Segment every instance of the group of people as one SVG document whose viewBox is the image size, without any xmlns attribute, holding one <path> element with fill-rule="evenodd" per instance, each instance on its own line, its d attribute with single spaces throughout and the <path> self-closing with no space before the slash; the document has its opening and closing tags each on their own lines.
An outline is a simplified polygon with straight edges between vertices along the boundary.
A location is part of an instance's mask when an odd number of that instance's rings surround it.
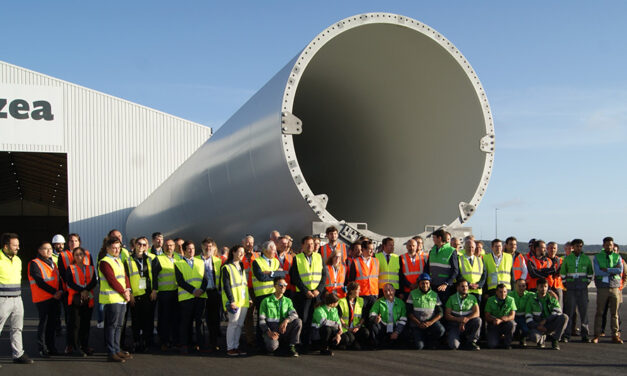
<svg viewBox="0 0 627 376">
<path fill-rule="evenodd" d="M 132 239 L 130 250 L 124 249 L 121 231 L 111 229 L 96 257 L 82 247 L 79 234 L 69 234 L 67 244 L 61 234 L 39 245 L 37 257 L 29 262 L 27 270 L 32 298 L 40 315 L 37 336 L 40 357 L 56 356 L 55 333 L 63 310 L 66 324 L 66 354 L 89 356 L 95 351 L 89 345 L 90 323 L 94 307 L 98 308 L 99 326 L 103 326 L 109 362 L 124 362 L 133 358 L 132 353 L 147 351 L 153 347 L 155 312 L 160 350 L 176 349 L 183 354 L 197 352 L 209 354 L 217 351 L 221 320 L 228 321 L 226 332 L 226 354 L 233 357 L 247 355 L 239 341 L 244 330 L 248 349 L 291 356 L 316 350 L 331 356 L 334 349 L 386 348 L 399 346 L 479 350 L 479 339 L 484 335 L 488 348 L 511 348 L 514 338 L 525 348 L 528 340 L 543 348 L 547 340 L 555 350 L 577 332 L 576 323 L 579 316 L 581 341 L 598 343 L 604 332 L 605 318 L 609 312 L 612 342 L 621 343 L 618 312 L 627 269 L 611 237 L 603 238 L 603 249 L 591 259 L 583 253 L 583 241 L 577 238 L 566 244 L 564 257 L 557 256 L 557 243 L 531 239 L 527 255 L 517 251 L 517 238 L 493 239 L 488 253 L 472 236 L 460 240 L 441 228 L 430 235 L 434 245 L 428 252 L 423 249 L 423 240 L 419 235 L 405 242 L 406 252 L 397 255 L 393 238 L 385 238 L 377 248 L 374 241 L 363 237 L 351 245 L 340 242 L 336 227 L 326 229 L 326 242 L 321 245 L 320 238 L 305 236 L 299 249 L 294 249 L 291 237 L 272 232 L 269 239 L 258 246 L 250 235 L 223 253 L 212 238 L 203 239 L 197 252 L 194 242 L 178 239 L 165 239 L 161 233 Z M 13 360 L 18 363 L 32 363 L 22 348 L 21 262 L 18 256 L 19 240 L 17 234 L 3 234 L 0 258 L 0 331 L 6 322 L 10 327 Z M 597 289 L 597 306 L 592 335 L 588 327 L 588 286 L 593 279 Z M 127 318 L 131 319 L 132 343 L 125 345 Z"/>
</svg>

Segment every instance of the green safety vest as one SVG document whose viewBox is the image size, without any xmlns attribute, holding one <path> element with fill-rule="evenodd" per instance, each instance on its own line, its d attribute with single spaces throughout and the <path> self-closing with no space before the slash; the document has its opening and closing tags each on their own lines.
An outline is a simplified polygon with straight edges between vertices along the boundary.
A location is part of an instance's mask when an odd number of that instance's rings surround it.
<svg viewBox="0 0 627 376">
<path fill-rule="evenodd" d="M 164 254 L 156 256 L 161 268 L 157 278 L 158 280 L 158 291 L 173 291 L 177 289 L 177 285 L 174 270 L 174 263 L 178 260 L 174 259 L 174 262 L 169 258 Z"/>
<path fill-rule="evenodd" d="M 500 318 L 509 315 L 513 311 L 517 311 L 518 309 L 514 298 L 507 295 L 503 302 L 499 303 L 499 302 L 496 296 L 491 296 L 488 300 L 486 304 L 485 311 L 495 317 Z"/>
<path fill-rule="evenodd" d="M 323 265 L 321 256 L 318 252 L 314 252 L 311 257 L 311 265 L 306 259 L 304 253 L 300 253 L 296 255 L 295 260 L 298 272 L 302 282 L 310 290 L 314 290 L 321 282 Z M 298 287 L 296 287 L 296 292 L 300 291 Z"/>
<path fill-rule="evenodd" d="M 221 273 L 225 270 L 228 272 L 230 281 L 231 293 L 233 295 L 234 303 L 240 308 L 249 307 L 250 299 L 247 284 L 247 278 L 245 268 L 243 274 L 239 272 L 234 264 L 228 263 L 221 268 L 225 269 Z M 227 311 L 227 303 L 230 303 L 223 287 L 222 292 L 222 298 L 223 308 Z"/>
<path fill-rule="evenodd" d="M 450 297 L 446 303 L 446 307 L 451 309 L 451 314 L 456 317 L 462 317 L 467 316 L 471 314 L 474 306 L 478 304 L 478 303 L 474 295 L 468 294 L 465 299 L 462 299 L 459 294 L 460 293 L 456 293 Z"/>
<path fill-rule="evenodd" d="M 129 257 L 126 263 L 128 267 L 129 273 L 129 279 L 133 296 L 140 296 L 146 293 L 145 289 L 140 288 L 140 283 L 141 279 L 145 279 L 145 277 L 141 277 L 136 263 L 133 257 Z M 147 267 L 149 275 L 152 276 L 152 269 L 150 257 L 147 261 Z"/>
<path fill-rule="evenodd" d="M 399 279 L 400 265 L 399 256 L 395 254 L 390 254 L 390 260 L 388 265 L 384 251 L 376 254 L 376 258 L 379 262 L 379 275 L 378 277 L 379 289 L 383 289 L 383 286 L 388 283 L 391 283 L 395 289 L 399 290 Z"/>
<path fill-rule="evenodd" d="M 445 278 L 449 278 L 451 266 L 449 262 L 451 257 L 456 250 L 447 243 L 446 243 L 436 253 L 436 245 L 431 249 L 429 255 L 429 274 L 433 277 Z"/>
<path fill-rule="evenodd" d="M 619 266 L 622 261 L 620 255 L 616 253 L 612 252 L 608 255 L 604 249 L 595 255 L 596 259 L 600 268 L 615 268 Z M 611 278 L 616 280 L 620 280 L 620 275 L 615 274 L 608 278 Z M 597 275 L 596 278 L 599 282 L 605 277 Z"/>
<path fill-rule="evenodd" d="M 312 321 L 312 326 L 315 328 L 319 328 L 322 326 L 330 326 L 335 327 L 336 325 L 339 329 L 340 324 L 340 320 L 338 312 L 336 307 L 329 307 L 324 305 L 317 307 L 314 311 Z"/>
<path fill-rule="evenodd" d="M 111 287 L 98 267 L 99 271 L 100 282 L 99 301 L 100 304 L 110 304 L 121 303 L 125 301 L 123 295 L 120 294 Z M 99 262 L 104 262 L 110 265 L 118 282 L 123 286 L 125 286 L 125 270 L 120 259 L 117 263 L 111 256 L 106 256 Z"/>
<path fill-rule="evenodd" d="M 508 297 L 512 297 L 513 298 L 517 308 L 516 316 L 524 316 L 527 304 L 527 302 L 532 293 L 532 292 L 525 290 L 523 294 L 523 296 L 519 296 L 517 292 L 514 290 L 510 290 L 512 291 L 508 291 Z"/>
<path fill-rule="evenodd" d="M 269 323 L 278 323 L 290 316 L 290 314 L 295 311 L 292 300 L 284 296 L 279 300 L 272 294 L 262 300 L 259 310 L 259 320 L 262 321 L 264 320 Z"/>
<path fill-rule="evenodd" d="M 370 312 L 370 316 L 381 315 L 381 321 L 385 324 L 392 324 L 396 323 L 401 325 L 405 324 L 407 319 L 406 306 L 402 300 L 398 298 L 394 298 L 393 309 L 393 323 L 389 323 L 389 315 L 388 306 L 385 298 L 381 298 L 376 301 L 372 307 Z"/>
<path fill-rule="evenodd" d="M 364 303 L 363 298 L 359 297 L 355 298 L 355 303 L 353 311 L 353 320 L 349 323 L 350 318 L 349 315 L 350 311 L 349 309 L 348 296 L 339 300 L 338 304 L 340 308 L 342 315 L 342 325 L 343 331 L 345 331 L 352 327 L 356 327 L 359 323 L 361 321 Z"/>
<path fill-rule="evenodd" d="M 577 256 L 573 253 L 572 253 L 563 259 L 562 265 L 560 272 L 562 279 L 567 283 L 571 283 L 579 281 L 588 284 L 592 278 L 594 274 L 592 263 L 586 254 L 581 253 L 579 257 L 579 261 L 577 261 Z"/>
<path fill-rule="evenodd" d="M 196 258 L 193 258 L 193 269 L 185 259 L 175 261 L 174 265 L 182 275 L 182 276 L 185 281 L 196 289 L 201 287 L 205 271 L 204 262 Z M 180 286 L 178 286 L 178 300 L 179 302 L 195 298 L 193 297 L 195 296 Z M 207 298 L 206 291 L 199 298 Z"/>
<path fill-rule="evenodd" d="M 473 265 L 471 265 L 465 254 L 463 255 L 459 255 L 459 267 L 461 276 L 470 284 L 473 283 L 477 283 L 480 281 L 483 274 L 483 267 L 484 269 L 483 260 L 479 257 L 474 257 Z M 476 289 L 470 289 L 469 292 L 474 293 L 481 295 L 482 291 L 481 287 Z"/>
<path fill-rule="evenodd" d="M 0 251 L 0 297 L 15 297 L 21 295 L 21 280 L 22 266 L 21 259 L 16 255 L 10 258 L 5 255 L 4 251 Z"/>
<path fill-rule="evenodd" d="M 256 297 L 272 294 L 275 292 L 273 280 L 265 281 L 259 281 L 253 272 L 252 274 L 253 290 Z M 271 265 L 268 265 L 267 261 L 264 257 L 260 256 L 253 261 L 253 265 L 255 262 L 260 268 L 262 272 L 271 271 L 275 271 L 279 269 L 280 263 L 278 259 L 274 258 L 270 259 Z"/>
<path fill-rule="evenodd" d="M 421 321 L 425 321 L 430 319 L 433 315 L 436 307 L 441 304 L 438 296 L 436 292 L 430 289 L 427 293 L 423 293 L 419 288 L 416 289 L 412 290 L 407 300 L 407 304 L 411 304 L 413 307 L 413 313 L 416 318 Z"/>
<path fill-rule="evenodd" d="M 496 289 L 497 285 L 501 283 L 505 284 L 508 290 L 511 290 L 511 274 L 513 263 L 512 255 L 507 253 L 503 253 L 501 261 L 497 269 L 497 267 L 492 253 L 487 253 L 483 258 L 484 264 L 487 274 L 487 286 L 488 290 Z"/>
</svg>

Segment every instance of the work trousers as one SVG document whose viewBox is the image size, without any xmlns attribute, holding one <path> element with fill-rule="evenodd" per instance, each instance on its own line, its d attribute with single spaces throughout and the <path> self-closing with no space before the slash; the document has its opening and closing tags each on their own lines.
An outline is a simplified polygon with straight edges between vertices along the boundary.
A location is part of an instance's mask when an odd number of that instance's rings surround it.
<svg viewBox="0 0 627 376">
<path fill-rule="evenodd" d="M 195 328 L 196 345 L 202 347 L 204 346 L 204 342 L 202 328 L 202 322 L 204 310 L 206 303 L 206 299 L 198 297 L 192 298 L 179 302 L 181 320 L 180 321 L 180 341 L 182 346 L 192 346 L 190 335 L 192 332 L 192 328 Z"/>
<path fill-rule="evenodd" d="M 305 348 L 311 343 L 312 327 L 313 312 L 315 307 L 316 298 L 307 298 L 304 294 L 299 292 L 295 294 L 294 301 L 295 310 L 296 310 L 299 317 L 302 321 L 302 326 L 300 342 Z"/>
<path fill-rule="evenodd" d="M 253 301 L 255 310 L 257 312 L 257 316 L 255 322 L 254 321 L 255 327 L 255 340 L 258 348 L 263 348 L 265 340 L 259 324 L 259 315 L 261 302 L 271 294 L 265 294 L 267 295 L 255 296 Z"/>
<path fill-rule="evenodd" d="M 67 329 L 69 333 L 70 341 L 67 345 L 76 350 L 81 349 L 85 351 L 89 348 L 88 344 L 89 340 L 90 322 L 93 309 L 88 304 L 82 305 L 73 304 L 68 306 L 69 323 Z"/>
<path fill-rule="evenodd" d="M 205 310 L 205 316 L 208 332 L 208 345 L 213 351 L 217 346 L 217 337 L 220 336 L 220 312 L 222 308 L 221 296 L 217 289 L 211 289 L 206 291 L 207 296 Z"/>
<path fill-rule="evenodd" d="M 12 351 L 12 358 L 16 359 L 20 357 L 24 354 L 22 338 L 24 310 L 21 296 L 17 296 L 15 297 L 0 297 L 0 334 L 7 323 L 10 330 L 10 343 Z"/>
<path fill-rule="evenodd" d="M 51 297 L 50 299 L 36 303 L 35 304 L 38 311 L 39 321 L 37 329 L 37 341 L 39 350 L 46 352 L 56 352 L 55 339 L 55 327 L 60 314 L 60 301 Z"/>
<path fill-rule="evenodd" d="M 158 332 L 161 344 L 164 345 L 168 345 L 177 344 L 179 339 L 178 322 L 179 311 L 178 294 L 177 290 L 171 291 L 158 291 Z"/>
<path fill-rule="evenodd" d="M 374 295 L 362 295 L 364 296 L 359 296 L 364 299 L 363 300 L 362 317 L 367 319 L 369 318 L 369 314 L 372 307 L 378 298 Z"/>
<path fill-rule="evenodd" d="M 104 326 L 105 342 L 108 355 L 114 355 L 121 351 L 120 342 L 123 322 L 126 311 L 126 304 L 104 304 Z"/>
<path fill-rule="evenodd" d="M 135 346 L 145 350 L 146 347 L 151 345 L 152 341 L 154 326 L 154 317 L 155 303 L 150 300 L 150 295 L 146 293 L 142 295 L 134 297 L 135 304 L 130 307 L 132 324 L 133 340 Z"/>
<path fill-rule="evenodd" d="M 482 324 L 482 320 L 479 316 L 468 321 L 465 325 L 464 331 L 460 331 L 460 323 L 452 321 L 447 323 L 448 333 L 447 340 L 449 348 L 454 349 L 458 349 L 462 343 L 469 345 L 478 341 Z"/>
<path fill-rule="evenodd" d="M 254 317 L 255 309 L 254 305 L 248 308 L 245 319 L 245 331 L 246 341 L 249 346 L 254 346 L 255 342 L 255 323 Z M 249 295 L 251 298 L 254 297 L 254 290 L 251 288 L 249 288 Z"/>
<path fill-rule="evenodd" d="M 544 335 L 551 336 L 555 340 L 559 340 L 563 334 L 566 328 L 568 321 L 568 316 L 564 314 L 559 315 L 553 315 L 546 319 L 545 328 L 548 330 L 544 333 L 542 333 L 535 328 L 530 329 L 529 336 L 529 340 L 539 343 L 543 339 Z"/>
<path fill-rule="evenodd" d="M 516 327 L 515 331 L 517 338 L 524 338 L 528 337 L 529 331 L 529 329 L 526 322 L 526 317 L 524 313 L 522 314 L 517 314 L 515 317 Z"/>
<path fill-rule="evenodd" d="M 587 315 L 589 297 L 587 288 L 581 289 L 575 289 L 571 288 L 571 289 L 566 290 L 565 299 L 565 312 L 569 318 L 564 336 L 569 338 L 573 330 L 576 325 L 575 312 L 579 311 L 581 324 L 581 334 L 582 338 L 589 338 L 589 330 L 588 313 Z"/>
<path fill-rule="evenodd" d="M 602 329 L 602 323 L 603 313 L 606 303 L 609 302 L 609 309 L 611 330 L 613 336 L 617 335 L 619 330 L 618 312 L 620 299 L 621 290 L 618 288 L 597 288 L 597 293 L 596 310 L 594 328 L 594 336 L 600 336 Z M 579 313 L 583 316 L 583 311 Z"/>
<path fill-rule="evenodd" d="M 498 325 L 495 325 L 491 323 L 487 323 L 487 341 L 488 347 L 492 349 L 497 347 L 499 344 L 501 336 L 505 337 L 504 338 L 504 346 L 511 346 L 515 330 L 517 325 L 515 321 L 506 321 L 508 322 L 503 322 Z"/>
<path fill-rule="evenodd" d="M 234 313 L 227 311 L 228 322 L 226 336 L 227 347 L 227 351 L 230 350 L 238 349 L 242 330 L 244 326 L 244 322 L 246 318 L 248 307 L 244 307 L 242 308 L 238 308 L 236 312 Z"/>
<path fill-rule="evenodd" d="M 412 332 L 414 345 L 416 349 L 421 350 L 428 344 L 429 346 L 434 347 L 438 344 L 440 339 L 445 335 L 445 329 L 440 321 L 437 321 L 430 326 L 424 329 L 419 328 L 413 321 L 410 325 L 410 328 Z"/>
<path fill-rule="evenodd" d="M 319 343 L 320 349 L 327 349 L 332 346 L 335 347 L 337 346 L 333 338 L 336 336 L 339 331 L 339 328 L 323 325 L 318 328 L 319 339 Z"/>
<path fill-rule="evenodd" d="M 373 323 L 370 328 L 370 335 L 372 340 L 376 347 L 394 347 L 398 346 L 402 342 L 406 342 L 408 339 L 408 329 L 406 325 L 401 332 L 396 340 L 392 340 L 390 337 L 392 333 L 387 333 L 387 325 L 382 321 L 377 324 Z M 396 324 L 393 330 L 397 329 Z"/>
<path fill-rule="evenodd" d="M 564 290 L 560 288 L 551 288 L 551 289 L 557 296 L 558 301 L 560 305 L 560 307 L 564 307 Z"/>
<path fill-rule="evenodd" d="M 349 329 L 342 333 L 340 345 L 346 346 L 347 348 L 354 347 L 359 347 L 367 345 L 369 341 L 370 337 L 370 330 L 363 326 L 358 329 L 356 333 L 354 333 Z"/>
<path fill-rule="evenodd" d="M 302 327 L 302 322 L 298 317 L 287 324 L 286 330 L 284 334 L 279 334 L 279 338 L 275 340 L 269 337 L 267 333 L 263 333 L 263 338 L 266 350 L 270 352 L 273 352 L 279 348 L 280 344 L 295 345 L 299 343 L 299 339 Z M 274 325 L 275 327 L 270 330 L 277 331 L 279 325 Z"/>
</svg>

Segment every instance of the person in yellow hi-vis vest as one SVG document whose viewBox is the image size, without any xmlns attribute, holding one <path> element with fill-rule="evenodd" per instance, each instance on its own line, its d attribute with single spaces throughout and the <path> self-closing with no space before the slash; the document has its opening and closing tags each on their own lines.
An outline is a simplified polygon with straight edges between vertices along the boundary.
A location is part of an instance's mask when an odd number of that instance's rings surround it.
<svg viewBox="0 0 627 376">
<path fill-rule="evenodd" d="M 108 355 L 108 360 L 112 362 L 124 362 L 133 357 L 127 352 L 121 350 L 120 343 L 122 327 L 126 310 L 126 303 L 130 301 L 131 297 L 131 291 L 130 282 L 125 273 L 123 262 L 120 258 L 121 242 L 117 237 L 107 237 L 104 243 L 104 249 L 107 253 L 101 259 L 98 264 L 100 284 L 99 303 L 104 305 L 104 325 L 105 339 Z"/>
</svg>

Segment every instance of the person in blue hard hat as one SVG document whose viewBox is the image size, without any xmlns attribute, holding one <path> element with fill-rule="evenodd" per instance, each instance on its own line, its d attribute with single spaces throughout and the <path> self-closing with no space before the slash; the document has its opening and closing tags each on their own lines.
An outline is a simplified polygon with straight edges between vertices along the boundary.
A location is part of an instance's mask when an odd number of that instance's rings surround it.
<svg viewBox="0 0 627 376">
<path fill-rule="evenodd" d="M 415 347 L 419 350 L 423 349 L 427 342 L 430 348 L 435 348 L 445 333 L 445 329 L 440 320 L 443 316 L 442 304 L 436 292 L 431 289 L 431 277 L 426 273 L 421 273 L 418 279 L 418 288 L 411 291 L 406 302 L 409 323 L 413 337 Z"/>
</svg>

